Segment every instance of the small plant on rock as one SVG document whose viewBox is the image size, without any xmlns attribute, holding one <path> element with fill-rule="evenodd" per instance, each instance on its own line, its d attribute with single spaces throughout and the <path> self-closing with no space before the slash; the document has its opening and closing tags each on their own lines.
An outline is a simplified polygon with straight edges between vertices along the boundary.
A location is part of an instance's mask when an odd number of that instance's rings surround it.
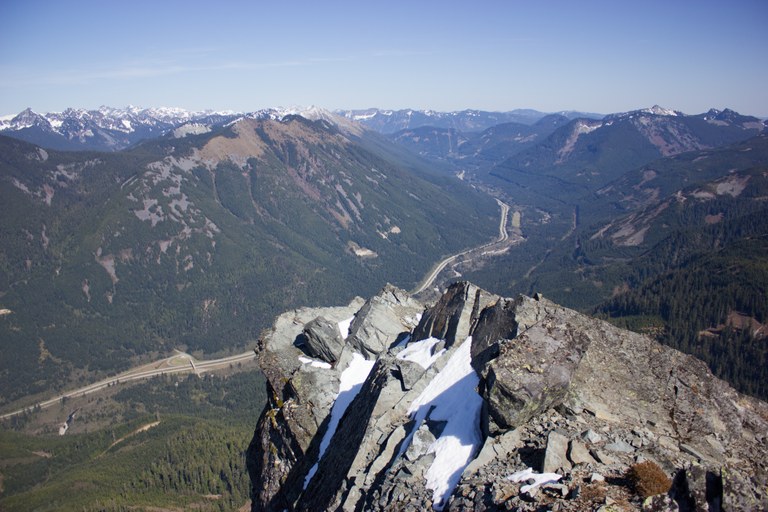
<svg viewBox="0 0 768 512">
<path fill-rule="evenodd" d="M 672 484 L 671 480 L 663 470 L 655 463 L 651 461 L 646 461 L 637 463 L 630 467 L 627 476 L 633 484 L 637 493 L 644 498 L 668 492 Z"/>
</svg>

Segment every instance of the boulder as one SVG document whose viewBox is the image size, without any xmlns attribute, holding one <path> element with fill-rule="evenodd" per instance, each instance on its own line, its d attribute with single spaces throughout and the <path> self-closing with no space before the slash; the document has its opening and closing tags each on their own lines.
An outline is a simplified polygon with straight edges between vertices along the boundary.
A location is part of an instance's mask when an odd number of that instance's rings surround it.
<svg viewBox="0 0 768 512">
<path fill-rule="evenodd" d="M 723 480 L 721 475 L 708 470 L 700 465 L 691 465 L 687 469 L 679 470 L 673 480 L 672 487 L 669 492 L 670 497 L 675 500 L 680 509 L 685 511 L 704 510 L 720 512 L 723 508 Z M 729 503 L 729 509 L 736 510 L 735 503 Z M 742 511 L 748 508 L 737 508 Z M 756 510 L 750 506 L 749 509 Z"/>
<path fill-rule="evenodd" d="M 417 301 L 411 298 L 405 291 L 388 284 L 381 292 L 367 301 L 360 310 L 351 324 L 347 344 L 359 352 L 368 359 L 373 359 L 405 336 L 409 335 L 414 326 L 408 323 L 423 311 L 423 306 Z"/>
<path fill-rule="evenodd" d="M 305 351 L 312 357 L 318 358 L 330 363 L 334 363 L 339 357 L 344 347 L 344 341 L 339 330 L 338 323 L 332 322 L 321 316 L 306 324 L 303 330 L 304 344 Z"/>
<path fill-rule="evenodd" d="M 543 299 L 539 301 L 525 297 L 512 301 L 501 301 L 481 313 L 477 331 L 490 334 L 473 336 L 473 355 L 480 354 L 481 360 L 473 363 L 476 365 L 487 357 L 494 338 L 498 338 L 499 355 L 482 366 L 481 374 L 485 379 L 485 397 L 488 402 L 489 413 L 496 429 L 504 430 L 521 425 L 537 414 L 561 404 L 565 398 L 572 378 L 592 340 L 585 329 L 586 318 Z M 518 333 L 518 316 L 525 316 L 527 328 Z"/>
<path fill-rule="evenodd" d="M 592 429 L 588 429 L 581 434 L 582 439 L 592 444 L 600 443 L 602 440 L 602 436 L 593 430 Z"/>
<path fill-rule="evenodd" d="M 501 343 L 506 340 L 514 339 L 517 335 L 518 324 L 516 318 L 517 300 L 501 299 L 491 306 L 483 310 L 478 319 L 477 325 L 472 334 L 473 338 L 471 351 L 473 368 L 480 374 L 482 374 L 488 362 L 498 357 Z"/>
<path fill-rule="evenodd" d="M 408 360 L 397 359 L 396 366 L 398 370 L 403 390 L 410 390 L 418 380 L 422 377 L 426 370 L 418 363 Z"/>
<path fill-rule="evenodd" d="M 404 455 L 409 461 L 414 462 L 419 458 L 426 454 L 431 445 L 435 442 L 435 437 L 429 429 L 428 424 L 422 424 L 416 431 L 413 436 L 411 443 L 406 451 Z"/>
<path fill-rule="evenodd" d="M 634 452 L 635 448 L 628 443 L 620 439 L 616 441 L 605 445 L 604 447 L 605 449 L 613 452 L 630 453 Z"/>
</svg>

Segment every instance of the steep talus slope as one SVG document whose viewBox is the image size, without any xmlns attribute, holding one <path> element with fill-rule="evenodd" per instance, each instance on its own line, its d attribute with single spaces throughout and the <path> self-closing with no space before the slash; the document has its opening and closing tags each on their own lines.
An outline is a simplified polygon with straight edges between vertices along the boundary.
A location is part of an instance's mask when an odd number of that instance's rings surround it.
<svg viewBox="0 0 768 512">
<path fill-rule="evenodd" d="M 67 385 L 74 372 L 115 372 L 143 358 L 177 348 L 209 354 L 243 349 L 277 313 L 302 304 L 339 304 L 358 294 L 368 295 L 387 280 L 409 288 L 442 256 L 491 240 L 496 231 L 496 203 L 453 178 L 441 177 L 422 164 L 404 160 L 397 149 L 374 134 L 374 141 L 357 127 L 294 116 L 280 118 L 245 118 L 225 128 L 179 138 L 158 139 L 121 153 L 60 153 L 1 136 L 0 195 L 8 211 L 1 228 L 0 275 L 1 308 L 11 312 L 0 317 L 1 349 L 14 356 L 1 361 L 2 403 L 33 393 Z"/>
<path fill-rule="evenodd" d="M 752 510 L 768 506 L 766 452 L 768 404 L 739 394 L 711 374 L 702 362 L 636 334 L 562 307 L 542 297 L 503 299 L 462 281 L 449 288 L 435 306 L 425 309 L 416 328 L 412 327 L 422 307 L 403 292 L 389 287 L 358 309 L 353 320 L 338 321 L 358 307 L 295 312 L 283 317 L 262 337 L 258 359 L 272 371 L 267 383 L 272 399 L 260 417 L 248 456 L 253 487 L 253 510 L 422 510 L 429 507 L 453 510 L 543 509 L 584 510 L 613 504 L 627 510 L 640 509 L 647 493 L 657 510 L 727 509 Z M 307 335 L 317 315 L 340 325 L 324 342 L 347 338 L 340 355 L 333 363 L 308 358 Z M 675 482 L 648 494 L 641 480 L 631 480 L 644 460 Z M 311 383 L 348 383 L 352 371 L 359 368 L 354 386 L 342 385 L 336 401 L 331 408 L 327 390 Z M 367 365 L 359 351 L 374 332 L 379 353 L 369 352 Z M 544 485 L 522 485 L 536 476 Z M 530 466 L 536 475 L 518 473 Z"/>
</svg>

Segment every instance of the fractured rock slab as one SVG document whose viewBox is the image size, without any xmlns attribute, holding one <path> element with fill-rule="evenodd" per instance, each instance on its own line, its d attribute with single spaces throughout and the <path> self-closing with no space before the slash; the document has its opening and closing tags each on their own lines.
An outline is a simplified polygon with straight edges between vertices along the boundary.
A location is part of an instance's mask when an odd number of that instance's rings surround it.
<svg viewBox="0 0 768 512">
<path fill-rule="evenodd" d="M 576 440 L 571 440 L 569 444 L 568 459 L 574 464 L 596 464 L 596 462 L 589 452 L 584 444 Z"/>
<path fill-rule="evenodd" d="M 546 473 L 567 472 L 572 467 L 567 457 L 568 441 L 567 437 L 555 431 L 549 433 L 545 454 L 542 472 Z"/>
</svg>

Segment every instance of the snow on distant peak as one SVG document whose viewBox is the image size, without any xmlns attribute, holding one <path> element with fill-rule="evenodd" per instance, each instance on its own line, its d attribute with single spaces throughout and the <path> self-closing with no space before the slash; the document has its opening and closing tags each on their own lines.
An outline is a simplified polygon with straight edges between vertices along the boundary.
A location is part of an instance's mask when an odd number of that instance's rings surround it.
<svg viewBox="0 0 768 512">
<path fill-rule="evenodd" d="M 302 117 L 308 120 L 316 121 L 317 120 L 332 120 L 336 117 L 331 112 L 316 106 L 305 107 L 299 106 L 294 106 L 290 107 L 279 107 L 272 109 L 278 117 L 280 119 L 293 115 Z"/>
<path fill-rule="evenodd" d="M 180 126 L 172 131 L 175 138 L 181 138 L 185 137 L 189 135 L 197 135 L 211 132 L 211 127 L 201 124 L 192 122 Z"/>
<path fill-rule="evenodd" d="M 670 109 L 663 108 L 658 105 L 654 105 L 654 106 L 650 108 L 642 109 L 642 112 L 649 113 L 654 115 L 671 116 L 676 116 L 679 114 L 675 111 Z"/>
<path fill-rule="evenodd" d="M 151 111 L 163 115 L 184 116 L 192 113 L 182 108 L 172 107 L 157 107 L 159 108 L 148 109 Z"/>
<path fill-rule="evenodd" d="M 310 108 L 305 109 L 298 114 L 310 120 L 331 119 L 334 117 L 328 110 L 319 107 L 313 106 L 308 107 Z"/>
<path fill-rule="evenodd" d="M 604 123 L 600 121 L 595 121 L 579 119 L 574 127 L 574 131 L 580 135 L 590 133 L 602 127 Z"/>
<path fill-rule="evenodd" d="M 2 115 L 4 116 L 0 116 L 0 131 L 6 130 L 7 129 L 11 126 L 11 122 L 15 115 Z"/>
<path fill-rule="evenodd" d="M 347 117 L 352 119 L 356 121 L 361 121 L 371 119 L 380 113 L 377 111 L 373 111 L 371 112 L 362 113 L 354 114 L 350 113 Z"/>
<path fill-rule="evenodd" d="M 686 115 L 681 112 L 665 108 L 655 104 L 653 107 L 636 110 L 606 115 L 604 120 L 619 119 L 632 119 L 636 117 L 641 117 L 650 115 L 657 116 L 677 117 Z"/>
<path fill-rule="evenodd" d="M 249 114 L 245 116 L 240 116 L 235 118 L 228 122 L 223 126 L 228 127 L 229 127 L 234 125 L 246 118 L 251 119 L 256 119 L 260 118 L 251 114 Z"/>
<path fill-rule="evenodd" d="M 334 114 L 327 110 L 313 106 L 307 107 L 299 106 L 283 107 L 269 108 L 247 113 L 245 117 L 253 119 L 268 119 L 281 121 L 290 116 L 297 116 L 311 121 L 324 120 L 337 125 L 341 117 Z"/>
<path fill-rule="evenodd" d="M 263 111 L 259 117 L 265 117 L 281 121 L 289 116 L 298 116 L 311 121 L 324 121 L 348 133 L 360 133 L 362 127 L 356 121 L 344 116 L 333 113 L 325 109 L 316 106 L 304 107 L 280 107 Z"/>
</svg>

